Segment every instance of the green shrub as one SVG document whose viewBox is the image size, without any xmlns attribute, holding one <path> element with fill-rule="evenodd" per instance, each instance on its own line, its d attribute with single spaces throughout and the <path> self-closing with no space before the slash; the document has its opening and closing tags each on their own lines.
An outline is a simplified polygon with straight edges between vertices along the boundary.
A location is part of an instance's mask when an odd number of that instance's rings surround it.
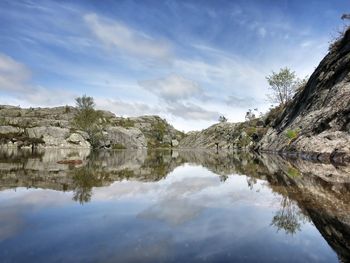
<svg viewBox="0 0 350 263">
<path fill-rule="evenodd" d="M 134 127 L 135 123 L 135 121 L 134 121 L 129 118 L 124 118 L 126 119 L 122 119 L 117 122 L 117 125 L 122 127 L 125 128 L 129 128 Z"/>
<path fill-rule="evenodd" d="M 93 148 L 97 148 L 100 146 L 100 142 L 103 138 L 102 129 L 99 124 L 99 121 L 102 117 L 102 113 L 94 109 L 94 101 L 92 97 L 88 97 L 85 95 L 82 97 L 76 98 L 76 104 L 78 111 L 73 120 L 73 127 L 80 130 L 84 131 L 88 134 L 90 143 Z"/>
<path fill-rule="evenodd" d="M 5 117 L 1 117 L 0 120 L 0 126 L 6 125 L 6 121 Z"/>
<path fill-rule="evenodd" d="M 71 110 L 69 106 L 67 105 L 66 104 L 64 112 L 67 113 L 69 113 Z"/>
<path fill-rule="evenodd" d="M 122 179 L 125 179 L 129 180 L 127 179 L 134 177 L 135 175 L 133 171 L 128 169 L 125 169 L 118 172 L 118 177 Z"/>
<path fill-rule="evenodd" d="M 248 127 L 246 130 L 246 134 L 247 132 L 248 136 L 252 136 L 255 132 L 256 134 L 256 130 L 258 130 L 254 127 Z"/>
<path fill-rule="evenodd" d="M 289 167 L 287 171 L 287 173 L 288 177 L 293 178 L 299 177 L 301 175 L 298 169 L 297 169 L 293 167 Z"/>
<path fill-rule="evenodd" d="M 287 138 L 290 138 L 288 139 L 293 140 L 297 138 L 299 134 L 299 130 L 288 129 L 285 134 Z"/>
<path fill-rule="evenodd" d="M 121 149 L 126 149 L 126 148 L 123 144 L 117 143 L 112 145 L 112 149 L 116 149 L 114 150 Z"/>
</svg>

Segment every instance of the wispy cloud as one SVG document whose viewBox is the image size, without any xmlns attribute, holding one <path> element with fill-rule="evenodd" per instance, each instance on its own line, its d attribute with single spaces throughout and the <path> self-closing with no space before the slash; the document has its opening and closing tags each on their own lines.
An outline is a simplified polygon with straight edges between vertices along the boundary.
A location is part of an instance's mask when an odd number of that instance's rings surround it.
<svg viewBox="0 0 350 263">
<path fill-rule="evenodd" d="M 63 89 L 58 90 L 56 89 L 49 89 L 44 87 L 38 86 L 34 86 L 31 82 L 31 71 L 23 64 L 6 55 L 0 53 L 0 92 L 4 92 L 4 94 L 11 94 L 21 101 L 25 104 L 31 103 L 30 104 L 43 106 L 44 105 L 55 105 L 72 100 L 70 98 L 74 97 L 72 93 Z"/>
<path fill-rule="evenodd" d="M 196 82 L 190 80 L 178 75 L 173 74 L 163 78 L 159 78 L 159 79 L 139 81 L 138 84 L 148 91 L 154 94 L 167 101 L 177 101 L 181 99 L 187 99 L 197 95 L 202 95 L 203 91 Z"/>
<path fill-rule="evenodd" d="M 190 102 L 181 103 L 177 102 L 178 103 L 171 103 L 171 104 L 167 106 L 167 110 L 172 114 L 177 117 L 187 120 L 200 120 L 213 121 L 217 121 L 219 116 L 220 116 L 220 113 L 215 111 L 211 111 L 203 108 Z"/>
<path fill-rule="evenodd" d="M 165 110 L 165 113 L 186 120 L 195 120 L 216 121 L 220 114 L 219 112 L 206 109 L 198 105 L 198 103 L 204 104 L 202 103 L 208 99 L 204 91 L 199 84 L 189 79 L 183 77 L 179 75 L 172 74 L 163 78 L 151 80 L 139 81 L 139 85 L 156 96 L 159 100 Z"/>
<path fill-rule="evenodd" d="M 28 88 L 26 85 L 27 81 L 30 79 L 31 75 L 30 71 L 22 64 L 16 61 L 10 57 L 4 54 L 0 54 L 0 91 L 19 92 L 25 92 Z"/>
<path fill-rule="evenodd" d="M 258 100 L 262 100 L 265 87 L 265 77 L 266 72 L 259 65 L 255 65 L 247 59 L 245 59 L 233 53 L 229 53 L 209 46 L 197 44 L 192 46 L 203 55 L 201 58 L 191 59 L 178 59 L 174 61 L 174 66 L 176 71 L 184 75 L 193 79 L 199 80 L 201 84 L 208 86 L 207 93 L 217 100 L 221 100 L 226 96 L 233 93 L 237 96 L 241 97 L 252 96 Z"/>
<path fill-rule="evenodd" d="M 244 108 L 247 109 L 254 106 L 255 107 L 258 103 L 255 99 L 254 97 L 249 96 L 243 97 L 239 97 L 234 95 L 230 95 L 226 100 L 227 105 L 234 107 Z"/>
<path fill-rule="evenodd" d="M 96 102 L 99 108 L 106 110 L 112 111 L 120 116 L 133 116 L 150 115 L 154 115 L 159 114 L 163 111 L 160 107 L 154 106 L 141 102 L 134 101 L 130 102 L 117 99 L 108 99 L 98 98 L 97 97 Z"/>
<path fill-rule="evenodd" d="M 119 22 L 100 18 L 97 14 L 86 14 L 83 18 L 97 39 L 103 42 L 107 47 L 113 47 L 126 52 L 132 55 L 158 59 L 163 59 L 169 57 L 171 53 L 171 48 L 169 44 L 164 41 L 154 39 L 150 36 L 143 33 L 135 30 Z"/>
</svg>

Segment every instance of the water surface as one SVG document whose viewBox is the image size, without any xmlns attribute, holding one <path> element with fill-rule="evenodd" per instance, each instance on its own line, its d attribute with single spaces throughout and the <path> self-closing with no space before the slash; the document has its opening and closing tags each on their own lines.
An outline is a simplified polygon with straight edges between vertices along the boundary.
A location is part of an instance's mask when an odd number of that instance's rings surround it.
<svg viewBox="0 0 350 263">
<path fill-rule="evenodd" d="M 13 151 L 1 151 L 0 159 L 0 262 L 336 262 L 349 260 L 350 236 L 350 215 L 349 168 L 308 162 L 298 160 L 288 161 L 276 156 L 256 156 L 245 153 L 215 153 L 198 151 L 121 151 L 92 153 L 58 150 L 36 153 Z M 60 164 L 56 162 L 67 159 L 83 160 L 83 164 Z"/>
</svg>

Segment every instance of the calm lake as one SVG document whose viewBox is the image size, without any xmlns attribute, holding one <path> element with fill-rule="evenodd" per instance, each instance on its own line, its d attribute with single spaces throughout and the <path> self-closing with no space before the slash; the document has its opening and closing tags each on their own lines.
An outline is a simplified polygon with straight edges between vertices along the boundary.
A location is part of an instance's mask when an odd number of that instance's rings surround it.
<svg viewBox="0 0 350 263">
<path fill-rule="evenodd" d="M 248 153 L 219 153 L 200 151 L 107 151 L 95 153 L 61 150 L 40 152 L 10 151 L 0 152 L 0 262 L 7 262 L 319 262 L 347 262 L 350 257 L 350 167 L 336 167 L 331 164 L 322 164 L 298 160 L 285 160 L 278 156 L 262 155 L 258 156 Z M 56 163 L 67 159 L 84 161 L 74 165 Z"/>
</svg>

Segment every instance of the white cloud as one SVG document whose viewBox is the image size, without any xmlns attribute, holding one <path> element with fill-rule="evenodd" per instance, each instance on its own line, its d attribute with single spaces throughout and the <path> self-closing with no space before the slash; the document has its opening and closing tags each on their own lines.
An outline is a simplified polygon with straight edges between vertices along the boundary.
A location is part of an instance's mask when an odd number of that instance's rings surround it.
<svg viewBox="0 0 350 263">
<path fill-rule="evenodd" d="M 141 32 L 134 30 L 119 22 L 102 19 L 95 14 L 88 14 L 84 16 L 85 22 L 92 31 L 96 37 L 98 39 L 106 45 L 105 46 L 118 48 L 120 51 L 124 51 L 132 55 L 134 55 L 148 58 L 161 59 L 168 58 L 171 54 L 171 50 L 170 46 L 167 42 L 160 40 L 156 40 L 149 36 Z"/>
<path fill-rule="evenodd" d="M 192 97 L 196 95 L 200 95 L 203 91 L 196 82 L 190 80 L 178 75 L 169 75 L 168 77 L 151 80 L 139 81 L 138 84 L 148 91 L 154 94 L 167 101 L 175 101 L 183 99 L 187 99 Z"/>
<path fill-rule="evenodd" d="M 315 43 L 314 42 L 310 40 L 305 40 L 307 41 L 303 41 L 300 45 L 302 48 L 306 48 L 311 46 Z"/>
<path fill-rule="evenodd" d="M 246 109 L 247 109 L 250 107 L 256 106 L 257 102 L 254 97 L 249 96 L 243 97 L 239 97 L 234 95 L 230 95 L 226 100 L 227 105 L 234 107 L 240 107 Z"/>
<path fill-rule="evenodd" d="M 170 104 L 167 108 L 167 111 L 173 115 L 179 117 L 183 119 L 200 120 L 216 121 L 220 115 L 220 113 L 215 111 L 211 111 L 189 102 L 185 103 L 174 103 Z"/>
<path fill-rule="evenodd" d="M 176 71 L 189 78 L 199 80 L 201 84 L 208 86 L 208 92 L 212 91 L 210 95 L 215 98 L 226 96 L 230 93 L 243 94 L 240 96 L 250 96 L 254 97 L 258 100 L 264 98 L 266 83 L 265 77 L 266 73 L 262 68 L 249 62 L 248 60 L 213 48 L 199 45 L 193 46 L 204 53 L 206 57 L 199 59 L 178 59 L 174 61 L 174 66 Z"/>
<path fill-rule="evenodd" d="M 220 115 L 220 113 L 216 111 L 206 109 L 191 102 L 186 102 L 164 101 L 156 106 L 156 104 L 152 105 L 141 102 L 119 100 L 117 99 L 111 99 L 95 98 L 95 101 L 99 109 L 107 110 L 111 111 L 120 116 L 129 116 L 134 117 L 144 115 L 160 115 L 165 118 L 171 120 L 176 120 L 180 119 L 188 121 L 189 120 L 193 121 L 194 120 L 199 122 L 202 121 L 216 121 Z"/>
<path fill-rule="evenodd" d="M 96 98 L 95 100 L 98 107 L 99 108 L 106 110 L 111 111 L 120 116 L 131 116 L 152 115 L 159 114 L 162 112 L 161 108 L 160 108 L 156 106 L 151 106 L 148 104 L 141 102 L 129 102 L 121 100 L 113 99 L 106 99 Z"/>
<path fill-rule="evenodd" d="M 31 71 L 23 64 L 4 54 L 0 54 L 0 90 L 4 95 L 2 96 L 10 95 L 14 96 L 18 101 L 21 105 L 28 105 L 49 106 L 64 103 L 70 102 L 74 96 L 72 93 L 63 89 L 50 89 L 43 87 L 39 86 L 35 86 L 31 84 Z M 2 98 L 1 103 L 7 103 Z"/>
<path fill-rule="evenodd" d="M 25 84 L 30 78 L 31 74 L 29 70 L 22 64 L 16 61 L 10 57 L 6 55 L 0 53 L 0 91 L 11 91 L 9 92 L 18 91 L 25 91 L 27 88 Z"/>
<path fill-rule="evenodd" d="M 203 104 L 208 98 L 203 89 L 195 82 L 179 75 L 172 74 L 164 78 L 143 81 L 139 81 L 139 85 L 159 98 L 165 115 L 185 120 L 208 121 L 216 121 L 221 113 L 214 110 L 210 110 L 197 105 L 199 103 Z"/>
</svg>

